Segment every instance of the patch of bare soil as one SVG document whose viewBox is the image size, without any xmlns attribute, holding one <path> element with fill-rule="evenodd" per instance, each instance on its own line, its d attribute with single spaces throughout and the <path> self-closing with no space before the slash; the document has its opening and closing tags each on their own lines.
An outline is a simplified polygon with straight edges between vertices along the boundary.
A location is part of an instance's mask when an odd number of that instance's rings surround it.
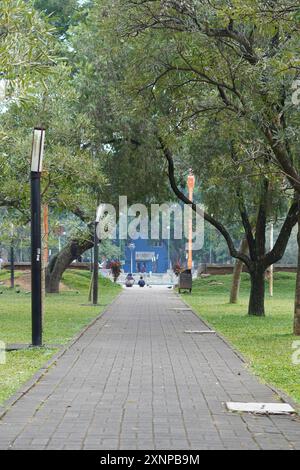
<svg viewBox="0 0 300 470">
<path fill-rule="evenodd" d="M 31 290 L 31 272 L 29 271 L 24 271 L 20 276 L 15 279 L 15 286 L 20 288 L 20 289 L 30 293 Z M 63 291 L 68 291 L 70 290 L 64 283 L 60 283 L 60 290 Z M 8 287 L 10 286 L 10 280 L 6 280 L 5 282 L 4 280 L 4 285 Z"/>
</svg>

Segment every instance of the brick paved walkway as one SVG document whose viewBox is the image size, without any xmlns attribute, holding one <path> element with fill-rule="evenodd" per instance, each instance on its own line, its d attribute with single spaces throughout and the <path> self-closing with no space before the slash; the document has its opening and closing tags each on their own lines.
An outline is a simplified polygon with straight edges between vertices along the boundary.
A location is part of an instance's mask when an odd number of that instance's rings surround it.
<svg viewBox="0 0 300 470">
<path fill-rule="evenodd" d="M 175 307 L 184 308 L 183 304 L 171 291 L 154 289 L 125 291 L 100 319 L 67 351 L 30 392 L 16 403 L 0 422 L 0 449 L 195 449 L 300 449 L 300 424 L 298 420 L 288 417 L 261 417 L 233 415 L 225 411 L 224 402 L 228 400 L 239 401 L 277 401 L 271 390 L 258 382 L 256 378 L 247 372 L 242 362 L 220 338 L 214 335 L 188 335 L 183 331 L 205 329 L 205 325 L 191 312 L 170 310 Z"/>
</svg>

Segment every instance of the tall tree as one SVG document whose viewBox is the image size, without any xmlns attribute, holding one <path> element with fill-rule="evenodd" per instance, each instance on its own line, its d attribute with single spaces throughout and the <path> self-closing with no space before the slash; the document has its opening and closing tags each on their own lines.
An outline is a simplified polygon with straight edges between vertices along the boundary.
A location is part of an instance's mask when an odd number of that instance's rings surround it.
<svg viewBox="0 0 300 470">
<path fill-rule="evenodd" d="M 288 139 L 286 105 L 283 92 L 292 82 L 295 72 L 292 67 L 288 67 L 285 86 L 282 86 L 281 65 L 285 57 L 290 57 L 290 62 L 295 63 L 295 54 L 291 55 L 298 36 L 298 31 L 287 41 L 282 43 L 282 48 L 277 45 L 277 23 L 272 14 L 262 7 L 265 2 L 256 2 L 256 8 L 233 1 L 229 9 L 226 4 L 215 6 L 210 2 L 146 1 L 135 2 L 120 0 L 111 13 L 103 1 L 98 2 L 99 18 L 109 16 L 117 32 L 123 35 L 121 43 L 127 42 L 129 53 L 127 59 L 127 81 L 130 89 L 138 90 L 149 109 L 149 96 L 157 107 L 157 101 L 164 109 L 163 114 L 159 108 L 147 115 L 149 119 L 160 114 L 160 120 L 156 119 L 158 129 L 172 127 L 174 135 L 185 132 L 184 127 L 197 129 L 197 119 L 204 114 L 209 120 L 219 116 L 219 121 L 229 123 L 237 131 L 241 128 L 254 135 L 253 142 L 258 142 L 260 149 L 259 159 L 266 165 L 273 161 L 281 138 L 283 145 L 292 153 L 295 149 L 295 142 Z M 227 241 L 231 255 L 246 263 L 250 272 L 252 284 L 249 309 L 249 314 L 264 315 L 264 273 L 268 266 L 282 257 L 292 228 L 295 224 L 298 210 L 296 202 L 292 203 L 276 244 L 271 253 L 266 253 L 266 230 L 268 215 L 268 201 L 270 193 L 270 181 L 262 174 L 256 188 L 258 194 L 254 233 L 241 189 L 236 189 L 240 215 L 249 246 L 249 256 L 242 255 L 235 247 L 232 238 L 224 225 L 206 212 L 205 219 L 217 228 Z M 176 183 L 174 160 L 178 150 L 165 142 L 165 136 L 160 136 L 161 146 L 168 163 L 170 183 L 175 193 L 183 202 L 190 203 Z M 273 131 L 273 121 L 279 119 L 285 127 L 283 135 L 276 134 L 276 151 L 270 143 L 270 135 Z M 296 189 L 295 178 L 288 175 L 289 184 Z M 265 20 L 269 13 L 272 25 L 266 29 Z M 285 15 L 282 21 L 287 31 L 290 27 Z M 228 144 L 236 138 L 228 132 Z M 296 14 L 294 8 L 290 14 Z M 286 172 L 281 164 L 281 170 Z"/>
<path fill-rule="evenodd" d="M 33 7 L 31 1 L 9 0 L 2 0 L 0 6 L 0 69 L 1 99 L 6 98 L 9 100 L 21 101 L 28 98 L 28 93 L 32 92 L 35 85 L 48 75 L 50 70 L 56 64 L 55 43 L 53 34 L 53 30 L 46 21 L 45 22 Z"/>
<path fill-rule="evenodd" d="M 232 284 L 230 294 L 230 303 L 235 305 L 238 301 L 239 296 L 241 279 L 241 275 L 243 271 L 244 264 L 242 260 L 237 259 L 234 266 Z M 247 254 L 248 250 L 248 243 L 246 238 L 243 238 L 243 239 L 240 246 L 239 252 L 245 254 Z"/>
<path fill-rule="evenodd" d="M 79 98 L 73 85 L 71 70 L 61 63 L 49 77 L 44 79 L 44 85 L 37 89 L 26 106 L 20 107 L 16 104 L 11 104 L 7 111 L 0 115 L 0 127 L 2 134 L 6 136 L 0 150 L 0 164 L 2 170 L 0 174 L 0 205 L 13 208 L 20 213 L 24 224 L 30 220 L 30 196 L 28 175 L 31 144 L 32 140 L 32 128 L 36 125 L 43 125 L 46 129 L 46 150 L 42 183 L 42 192 L 43 202 L 48 204 L 51 211 L 72 213 L 78 218 L 78 229 L 73 231 L 71 240 L 62 254 L 54 259 L 57 260 L 56 273 L 59 272 L 61 276 L 70 263 L 66 263 L 66 251 L 71 260 L 78 258 L 91 244 L 91 231 L 89 231 L 89 222 L 93 219 L 97 202 L 94 187 L 98 188 L 106 184 L 106 180 L 101 169 L 101 158 L 105 157 L 105 152 L 98 152 L 98 159 L 81 144 L 85 141 L 85 133 L 89 126 L 88 119 L 77 112 L 76 104 Z M 55 281 L 51 282 L 51 271 L 46 280 L 53 286 Z"/>
<path fill-rule="evenodd" d="M 104 181 L 100 182 L 99 178 L 89 179 L 85 172 L 78 177 L 78 191 L 81 191 L 83 199 L 81 204 L 73 205 L 73 211 L 85 225 L 87 230 L 82 234 L 74 234 L 60 253 L 51 260 L 48 270 L 47 283 L 49 292 L 58 292 L 60 279 L 64 271 L 73 260 L 77 258 L 93 245 L 92 225 L 97 204 L 100 202 L 113 203 L 117 208 L 120 195 L 128 195 L 128 203 L 155 200 L 155 196 L 162 199 L 170 195 L 166 182 L 166 177 L 162 178 L 160 168 L 153 163 L 160 162 L 160 153 L 158 149 L 154 154 L 147 138 L 147 125 L 136 118 L 131 118 L 129 114 L 122 114 L 115 106 L 114 97 L 120 78 L 117 71 L 122 61 L 113 62 L 112 58 L 106 58 L 110 45 L 91 14 L 82 17 L 82 21 L 69 30 L 68 39 L 62 39 L 63 42 L 67 41 L 70 47 L 69 63 L 72 68 L 72 86 L 78 98 L 69 111 L 75 122 L 80 122 L 80 130 L 76 127 L 77 137 L 71 145 L 81 149 L 81 153 L 90 155 L 94 165 L 98 167 L 99 175 L 103 175 Z M 84 193 L 80 178 L 85 176 L 88 187 Z M 86 196 L 90 204 L 84 203 Z M 82 168 L 78 164 L 78 170 L 82 172 Z M 139 165 L 135 166 L 135 161 L 139 161 Z M 71 200 L 67 206 L 71 208 Z M 147 178 L 148 184 L 143 184 Z M 85 10 L 89 13 L 89 7 Z"/>
<path fill-rule="evenodd" d="M 249 248 L 249 255 L 237 250 L 229 230 L 220 219 L 205 210 L 203 214 L 206 221 L 213 225 L 223 236 L 227 243 L 231 256 L 240 260 L 247 266 L 251 279 L 251 289 L 248 314 L 253 315 L 261 316 L 265 314 L 264 302 L 265 294 L 265 272 L 270 265 L 274 264 L 281 259 L 285 251 L 292 229 L 297 222 L 298 212 L 298 205 L 296 201 L 291 204 L 273 250 L 267 253 L 266 246 L 266 233 L 268 218 L 270 215 L 269 200 L 270 196 L 270 184 L 268 178 L 263 176 L 258 179 L 257 184 L 258 197 L 257 202 L 257 207 L 254 199 L 253 213 L 249 212 L 249 195 L 255 195 L 255 188 L 250 184 L 244 185 L 243 192 L 239 182 L 231 182 L 230 186 L 234 191 L 233 205 L 231 205 L 231 211 L 228 213 L 229 208 L 226 196 L 226 186 L 222 193 L 222 197 L 221 204 L 225 203 L 225 210 L 231 219 L 234 213 L 232 212 L 235 204 L 235 213 L 239 213 L 240 220 L 246 236 Z M 171 150 L 161 141 L 162 148 L 168 164 L 170 184 L 174 192 L 181 201 L 192 206 L 195 212 L 199 210 L 196 204 L 191 202 L 179 188 L 176 181 L 174 160 L 176 160 Z M 255 220 L 255 235 L 252 228 L 253 220 Z M 217 174 L 213 174 L 214 178 L 218 180 Z M 200 166 L 202 173 L 204 165 Z M 247 196 L 247 187 L 249 193 Z"/>
<path fill-rule="evenodd" d="M 63 40 L 68 32 L 69 28 L 77 24 L 82 18 L 81 14 L 85 15 L 88 1 L 82 6 L 79 0 L 34 0 L 34 7 L 47 15 L 50 23 L 55 27 L 56 34 L 62 36 Z"/>
</svg>

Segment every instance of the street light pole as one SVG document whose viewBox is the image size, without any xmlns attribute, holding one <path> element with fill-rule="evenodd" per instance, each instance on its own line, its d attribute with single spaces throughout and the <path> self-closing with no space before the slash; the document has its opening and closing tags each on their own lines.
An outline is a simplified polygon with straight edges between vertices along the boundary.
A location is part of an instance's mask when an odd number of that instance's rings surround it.
<svg viewBox="0 0 300 470">
<path fill-rule="evenodd" d="M 98 305 L 99 287 L 99 242 L 100 240 L 98 236 L 98 230 L 100 221 L 104 214 L 105 210 L 105 205 L 100 204 L 97 209 L 95 222 L 94 225 L 94 249 L 93 254 L 94 252 L 93 263 L 93 305 L 96 306 Z"/>
<path fill-rule="evenodd" d="M 172 269 L 171 268 L 170 255 L 170 238 L 168 241 L 168 270 Z"/>
<path fill-rule="evenodd" d="M 270 287 L 269 285 L 270 291 L 270 296 L 273 297 L 274 295 L 274 265 L 271 265 L 270 268 Z M 270 232 L 270 251 L 272 251 L 274 247 L 274 225 L 275 224 L 271 223 Z"/>
<path fill-rule="evenodd" d="M 14 289 L 15 285 L 15 265 L 14 254 L 14 250 L 13 239 L 11 242 L 11 250 L 10 257 L 11 263 L 10 261 L 11 266 L 10 273 L 10 281 L 11 289 Z"/>
<path fill-rule="evenodd" d="M 133 274 L 133 253 L 135 248 L 135 244 L 134 243 L 130 243 L 129 246 L 128 246 L 131 252 L 131 274 Z"/>
<path fill-rule="evenodd" d="M 11 238 L 10 257 L 10 285 L 11 289 L 14 289 L 15 285 L 15 268 L 14 249 L 14 226 L 15 225 L 11 224 Z"/>
<path fill-rule="evenodd" d="M 41 199 L 40 182 L 41 178 L 45 136 L 45 130 L 40 128 L 35 128 L 33 135 L 31 174 L 31 263 L 32 319 L 32 345 L 38 347 L 42 346 L 42 269 L 41 214 Z"/>
<path fill-rule="evenodd" d="M 99 269 L 99 241 L 97 232 L 98 230 L 98 226 L 99 222 L 95 221 L 94 242 L 94 253 L 93 274 L 93 305 L 96 306 L 98 305 L 98 295 Z"/>
<path fill-rule="evenodd" d="M 193 226 L 192 211 L 190 212 L 189 225 L 189 230 L 188 251 L 188 269 L 192 271 L 193 265 Z M 192 203 L 193 201 L 193 194 L 195 186 L 195 178 L 192 170 L 190 168 L 190 172 L 188 178 L 187 184 L 188 184 L 189 195 L 189 199 Z"/>
</svg>

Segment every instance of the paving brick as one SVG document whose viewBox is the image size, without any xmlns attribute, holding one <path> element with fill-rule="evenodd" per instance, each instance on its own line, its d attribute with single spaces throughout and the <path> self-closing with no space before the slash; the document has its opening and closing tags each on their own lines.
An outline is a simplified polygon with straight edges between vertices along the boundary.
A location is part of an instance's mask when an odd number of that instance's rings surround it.
<svg viewBox="0 0 300 470">
<path fill-rule="evenodd" d="M 247 369 L 231 348 L 217 336 L 185 335 L 184 330 L 198 330 L 208 328 L 190 311 L 178 311 L 170 310 L 176 303 L 180 309 L 184 307 L 182 301 L 166 289 L 126 290 L 98 321 L 83 334 L 31 390 L 12 407 L 0 422 L 0 449 L 105 449 L 109 450 L 126 449 L 200 450 L 209 449 L 300 449 L 300 420 L 289 417 L 263 417 L 229 414 L 224 405 L 225 401 L 274 401 L 274 392 L 259 382 Z"/>
</svg>

